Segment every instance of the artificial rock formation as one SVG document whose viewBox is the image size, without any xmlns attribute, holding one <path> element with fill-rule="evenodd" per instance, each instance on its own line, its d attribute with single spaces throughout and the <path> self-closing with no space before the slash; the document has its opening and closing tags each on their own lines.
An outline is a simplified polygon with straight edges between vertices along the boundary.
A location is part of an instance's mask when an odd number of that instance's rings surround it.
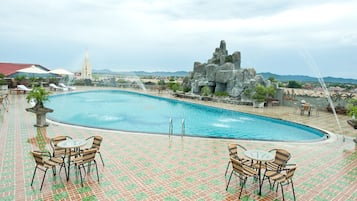
<svg viewBox="0 0 357 201">
<path fill-rule="evenodd" d="M 200 94 L 201 90 L 204 86 L 209 86 L 212 93 L 219 92 L 227 92 L 231 97 L 244 98 L 244 90 L 248 89 L 252 89 L 257 84 L 261 84 L 265 86 L 269 84 L 264 80 L 262 76 L 256 74 L 255 68 L 241 68 L 241 55 L 239 51 L 234 52 L 232 55 L 229 55 L 226 48 L 226 44 L 223 39 L 220 43 L 220 47 L 216 48 L 211 59 L 210 59 L 205 63 L 195 62 L 194 64 L 193 71 L 190 75 L 186 82 L 183 83 L 184 86 L 191 88 L 191 92 L 196 94 Z"/>
</svg>

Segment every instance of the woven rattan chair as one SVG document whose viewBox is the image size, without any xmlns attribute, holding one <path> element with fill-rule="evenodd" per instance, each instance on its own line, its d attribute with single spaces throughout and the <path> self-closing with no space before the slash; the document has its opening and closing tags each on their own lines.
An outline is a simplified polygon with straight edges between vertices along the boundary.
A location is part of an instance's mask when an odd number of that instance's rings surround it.
<svg viewBox="0 0 357 201">
<path fill-rule="evenodd" d="M 294 200 L 296 200 L 294 189 L 293 181 L 292 179 L 294 174 L 297 167 L 295 164 L 288 164 L 290 165 L 286 165 L 284 169 L 280 169 L 282 170 L 279 172 L 268 170 L 265 173 L 264 177 L 268 177 L 270 182 L 271 179 L 274 183 L 277 183 L 276 193 L 278 191 L 279 185 L 281 186 L 282 196 L 283 196 L 283 200 L 285 200 L 284 195 L 283 186 L 291 184 L 293 192 Z"/>
<path fill-rule="evenodd" d="M 37 168 L 38 169 L 45 172 L 44 173 L 43 178 L 42 180 L 40 190 L 42 190 L 43 185 L 47 171 L 50 168 L 52 168 L 54 177 L 56 174 L 56 166 L 59 165 L 61 166 L 59 172 L 60 173 L 62 167 L 64 167 L 64 164 L 63 160 L 59 158 L 55 158 L 50 156 L 52 155 L 48 152 L 36 151 L 32 151 L 32 154 L 35 160 L 36 166 L 33 175 L 31 183 L 31 187 L 33 184 L 33 183 Z M 66 175 L 66 168 L 64 168 Z"/>
<path fill-rule="evenodd" d="M 244 150 L 242 151 L 246 151 L 247 149 L 241 145 L 236 143 L 232 143 L 228 145 L 228 149 L 230 158 L 232 157 L 236 159 L 236 160 L 240 160 L 241 162 L 245 164 L 250 163 L 251 163 L 251 160 L 241 157 L 238 153 L 238 148 Z M 226 177 L 230 164 L 231 164 L 231 160 L 229 160 L 229 161 L 226 168 L 225 175 Z"/>
<path fill-rule="evenodd" d="M 88 138 L 85 140 L 92 141 L 92 144 L 90 148 L 93 148 L 97 150 L 97 152 L 99 155 L 101 159 L 103 165 L 104 167 L 104 162 L 102 156 L 100 152 L 100 147 L 103 140 L 104 139 L 100 136 L 92 136 Z"/>
<path fill-rule="evenodd" d="M 92 161 L 95 165 L 97 174 L 98 183 L 99 181 L 99 177 L 97 164 L 95 158 L 96 152 L 97 154 L 97 149 L 95 148 L 90 148 L 92 149 L 87 149 L 82 151 L 80 155 L 74 158 L 73 161 L 74 165 L 78 167 L 79 169 L 80 176 L 81 180 L 81 184 L 83 188 L 83 180 L 82 173 L 81 169 L 83 168 L 85 170 L 85 164 L 87 164 L 88 168 L 88 173 L 90 172 L 89 169 L 91 165 Z M 85 171 L 83 172 L 85 173 Z"/>
<path fill-rule="evenodd" d="M 226 189 L 227 191 L 232 175 L 234 174 L 238 176 L 240 180 L 241 189 L 240 191 L 239 198 L 240 198 L 244 185 L 245 187 L 246 182 L 249 177 L 255 177 L 255 179 L 258 175 L 258 172 L 250 167 L 247 166 L 242 163 L 242 161 L 238 160 L 233 157 L 229 158 L 231 159 L 232 166 L 233 168 L 231 173 L 227 184 Z"/>
</svg>

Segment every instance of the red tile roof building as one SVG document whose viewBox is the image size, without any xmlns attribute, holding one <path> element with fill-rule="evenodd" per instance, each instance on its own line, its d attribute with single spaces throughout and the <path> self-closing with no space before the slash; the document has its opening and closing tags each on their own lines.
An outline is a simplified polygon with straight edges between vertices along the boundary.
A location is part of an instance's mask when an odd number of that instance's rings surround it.
<svg viewBox="0 0 357 201">
<path fill-rule="evenodd" d="M 39 68 L 44 70 L 48 71 L 50 70 L 40 65 L 36 64 L 28 64 L 10 63 L 0 63 L 0 73 L 5 75 L 7 77 L 17 73 L 18 69 L 19 70 L 33 66 L 33 65 Z"/>
</svg>

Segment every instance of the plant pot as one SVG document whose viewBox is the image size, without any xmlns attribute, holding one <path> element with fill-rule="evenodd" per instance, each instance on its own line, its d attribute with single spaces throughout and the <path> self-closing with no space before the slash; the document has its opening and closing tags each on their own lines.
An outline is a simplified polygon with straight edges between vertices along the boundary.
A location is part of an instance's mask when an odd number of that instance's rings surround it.
<svg viewBox="0 0 357 201">
<path fill-rule="evenodd" d="M 264 108 L 264 102 L 260 102 L 254 101 L 253 103 L 253 107 L 256 108 Z"/>
<path fill-rule="evenodd" d="M 53 109 L 43 107 L 43 108 L 34 107 L 32 108 L 26 108 L 27 113 L 28 112 L 31 112 L 36 114 L 36 124 L 33 126 L 38 127 L 46 127 L 49 125 L 46 122 L 46 113 L 50 113 L 53 112 Z"/>
<path fill-rule="evenodd" d="M 357 129 L 357 121 L 355 120 L 347 120 L 347 123 L 355 129 Z"/>
<path fill-rule="evenodd" d="M 0 85 L 0 89 L 3 90 L 8 90 L 8 85 Z"/>
</svg>

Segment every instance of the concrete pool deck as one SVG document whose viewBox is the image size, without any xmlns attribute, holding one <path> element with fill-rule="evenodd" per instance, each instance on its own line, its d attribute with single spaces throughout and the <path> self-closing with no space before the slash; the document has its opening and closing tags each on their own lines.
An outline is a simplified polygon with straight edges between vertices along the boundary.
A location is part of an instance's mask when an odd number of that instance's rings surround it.
<svg viewBox="0 0 357 201">
<path fill-rule="evenodd" d="M 226 179 L 224 174 L 228 159 L 227 143 L 237 142 L 250 149 L 258 149 L 269 150 L 273 148 L 283 148 L 288 150 L 293 154 L 290 163 L 296 163 L 298 167 L 294 179 L 294 183 L 297 200 L 357 200 L 357 157 L 356 148 L 351 136 L 356 136 L 356 131 L 346 124 L 347 117 L 339 116 L 341 127 L 346 140 L 340 135 L 323 142 L 305 143 L 266 142 L 185 137 L 144 134 L 137 134 L 122 132 L 101 131 L 93 129 L 86 129 L 51 123 L 47 128 L 38 129 L 32 126 L 36 122 L 34 113 L 24 112 L 30 105 L 26 103 L 25 94 L 14 95 L 9 95 L 8 113 L 1 107 L 0 116 L 1 129 L 0 134 L 0 200 L 237 200 L 239 187 L 236 177 L 232 182 L 229 189 L 225 192 Z M 42 172 L 38 172 L 32 188 L 30 185 L 35 163 L 29 151 L 39 149 L 37 142 L 44 144 L 48 139 L 58 135 L 68 135 L 74 138 L 84 138 L 94 135 L 100 135 L 104 138 L 101 149 L 105 164 L 104 168 L 98 157 L 100 180 L 98 184 L 94 172 L 85 178 L 84 187 L 81 187 L 79 175 L 72 171 L 68 183 L 65 179 L 64 170 L 54 178 L 49 170 L 41 193 L 39 189 Z M 333 115 L 320 111 L 319 116 L 302 116 L 292 108 L 280 106 L 259 109 L 248 106 L 241 106 L 204 102 L 210 105 L 289 120 L 341 134 Z M 248 181 L 247 189 L 243 191 L 242 200 L 282 200 L 280 189 L 277 193 L 269 190 L 268 183 L 264 184 L 262 198 L 256 194 L 257 184 Z M 285 187 L 284 191 L 286 200 L 292 200 L 292 192 L 290 187 Z"/>
</svg>

